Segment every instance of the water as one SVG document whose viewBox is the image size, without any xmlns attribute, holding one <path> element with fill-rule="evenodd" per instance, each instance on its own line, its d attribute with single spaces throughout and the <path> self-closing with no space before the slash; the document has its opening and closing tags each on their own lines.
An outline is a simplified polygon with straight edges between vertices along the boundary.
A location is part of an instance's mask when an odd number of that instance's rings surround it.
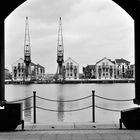
<svg viewBox="0 0 140 140">
<path fill-rule="evenodd" d="M 135 96 L 135 87 L 134 83 L 123 83 L 119 84 L 62 84 L 42 84 L 20 85 L 5 85 L 5 93 L 6 99 L 7 101 L 11 101 L 25 98 L 33 95 L 33 91 L 36 91 L 36 94 L 41 97 L 56 100 L 62 101 L 67 100 L 71 100 L 80 98 L 88 96 L 92 94 L 92 90 L 95 90 L 95 94 L 98 95 L 109 98 L 118 99 L 133 99 Z M 37 106 L 53 110 L 57 110 L 59 112 L 44 111 L 46 110 L 37 109 L 37 122 L 39 123 L 43 123 L 70 122 L 92 122 L 92 108 L 89 108 L 84 110 L 72 112 L 61 112 L 64 110 L 72 110 L 86 107 L 92 105 L 92 99 L 91 97 L 84 100 L 79 101 L 75 102 L 53 102 L 47 101 L 40 99 L 37 98 Z M 118 122 L 120 117 L 120 112 L 108 111 L 97 108 L 95 108 L 95 121 L 98 122 Z M 121 110 L 122 109 L 126 109 L 135 106 L 132 101 L 126 102 L 122 102 L 106 101 L 102 99 L 100 99 L 96 97 L 95 100 L 95 105 L 106 108 L 113 109 Z M 23 113 L 23 117 L 26 122 L 33 122 L 33 109 L 29 109 L 31 110 L 25 110 Z M 32 98 L 29 99 L 23 102 L 23 109 L 29 107 L 33 106 Z"/>
</svg>

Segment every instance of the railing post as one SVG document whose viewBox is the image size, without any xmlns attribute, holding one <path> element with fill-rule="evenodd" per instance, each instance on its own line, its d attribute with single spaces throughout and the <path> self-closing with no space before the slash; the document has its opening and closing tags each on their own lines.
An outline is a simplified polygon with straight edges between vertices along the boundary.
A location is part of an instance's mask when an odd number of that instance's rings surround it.
<svg viewBox="0 0 140 140">
<path fill-rule="evenodd" d="M 95 122 L 95 97 L 94 94 L 95 96 L 95 91 L 93 89 L 92 94 L 92 121 Z"/>
<path fill-rule="evenodd" d="M 34 121 L 34 125 L 36 122 L 36 91 L 33 91 L 33 113 L 34 119 L 33 117 Z"/>
</svg>

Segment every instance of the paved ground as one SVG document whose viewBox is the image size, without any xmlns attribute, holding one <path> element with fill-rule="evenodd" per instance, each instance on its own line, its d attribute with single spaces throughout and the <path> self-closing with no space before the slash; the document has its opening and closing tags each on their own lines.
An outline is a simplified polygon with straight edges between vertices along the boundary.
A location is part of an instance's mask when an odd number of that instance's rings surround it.
<svg viewBox="0 0 140 140">
<path fill-rule="evenodd" d="M 67 123 L 65 124 L 46 124 L 48 125 L 42 124 L 25 124 L 25 130 L 23 131 L 22 132 L 20 126 L 13 132 L 0 132 L 0 140 L 140 140 L 140 130 L 127 130 L 124 128 L 120 130 L 117 124 L 107 124 L 87 123 Z"/>
</svg>

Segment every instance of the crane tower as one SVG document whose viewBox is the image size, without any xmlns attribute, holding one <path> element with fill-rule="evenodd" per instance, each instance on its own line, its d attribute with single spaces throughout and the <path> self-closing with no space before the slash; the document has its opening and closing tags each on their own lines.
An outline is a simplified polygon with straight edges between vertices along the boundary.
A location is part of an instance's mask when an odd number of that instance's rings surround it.
<svg viewBox="0 0 140 140">
<path fill-rule="evenodd" d="M 30 42 L 29 27 L 28 21 L 28 17 L 26 17 L 25 32 L 24 48 L 24 56 L 25 70 L 24 79 L 27 80 L 31 80 L 31 53 Z"/>
<path fill-rule="evenodd" d="M 63 69 L 64 55 L 63 41 L 62 26 L 62 21 L 60 16 L 59 21 L 59 26 L 58 35 L 57 50 L 57 61 L 58 65 L 57 70 L 56 76 L 57 74 L 57 80 L 63 80 L 64 76 L 63 75 Z"/>
</svg>

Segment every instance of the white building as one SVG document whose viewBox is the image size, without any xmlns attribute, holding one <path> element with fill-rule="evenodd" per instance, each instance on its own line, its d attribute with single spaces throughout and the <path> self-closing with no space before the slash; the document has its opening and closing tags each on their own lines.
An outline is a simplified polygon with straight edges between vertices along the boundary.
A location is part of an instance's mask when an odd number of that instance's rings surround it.
<svg viewBox="0 0 140 140">
<path fill-rule="evenodd" d="M 64 79 L 67 80 L 72 80 L 79 79 L 79 64 L 73 60 L 69 57 L 63 64 Z"/>
<path fill-rule="evenodd" d="M 107 59 L 106 57 L 97 62 L 95 67 L 96 71 L 96 75 L 95 73 L 96 77 L 95 75 L 96 79 L 114 79 L 115 78 L 114 75 L 115 66 L 114 62 L 113 62 L 109 59 Z"/>
<path fill-rule="evenodd" d="M 24 79 L 23 80 L 24 76 L 25 64 L 23 59 L 22 58 L 18 59 L 14 64 L 13 62 L 12 69 L 12 80 L 15 81 L 23 81 Z"/>
<path fill-rule="evenodd" d="M 15 81 L 22 81 L 26 80 L 24 81 L 37 80 L 44 80 L 45 74 L 45 68 L 42 66 L 38 64 L 37 65 L 31 62 L 31 65 L 29 67 L 30 71 L 29 69 L 29 73 L 28 78 L 26 78 L 25 73 L 25 64 L 23 59 L 21 58 L 19 59 L 14 63 L 13 62 L 12 69 L 12 80 Z"/>
</svg>

